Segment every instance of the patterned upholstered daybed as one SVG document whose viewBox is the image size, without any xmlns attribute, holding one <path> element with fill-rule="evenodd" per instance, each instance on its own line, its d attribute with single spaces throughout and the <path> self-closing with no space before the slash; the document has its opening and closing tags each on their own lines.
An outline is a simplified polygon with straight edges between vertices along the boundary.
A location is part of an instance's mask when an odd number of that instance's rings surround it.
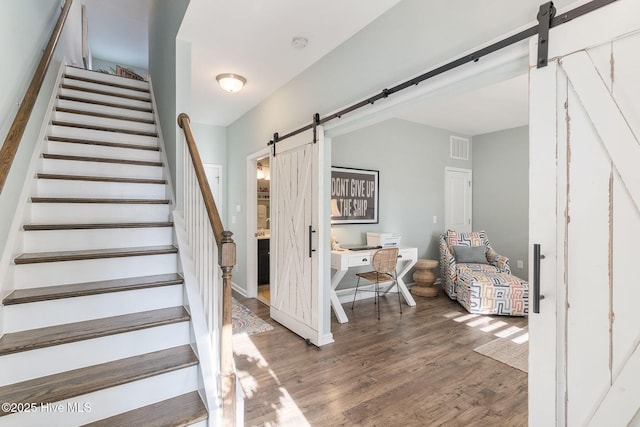
<svg viewBox="0 0 640 427">
<path fill-rule="evenodd" d="M 500 255 L 492 248 L 484 231 L 461 233 L 449 230 L 440 236 L 440 249 L 441 281 L 443 289 L 450 298 L 456 300 L 471 313 L 478 314 L 491 314 L 521 316 L 528 314 L 528 283 L 511 274 L 508 258 Z"/>
</svg>

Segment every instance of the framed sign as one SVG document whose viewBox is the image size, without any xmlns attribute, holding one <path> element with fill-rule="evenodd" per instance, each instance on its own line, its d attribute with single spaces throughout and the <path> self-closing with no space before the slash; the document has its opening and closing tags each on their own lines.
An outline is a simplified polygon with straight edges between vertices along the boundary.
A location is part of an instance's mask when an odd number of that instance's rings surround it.
<svg viewBox="0 0 640 427">
<path fill-rule="evenodd" d="M 378 223 L 379 199 L 379 171 L 337 167 L 332 167 L 331 172 L 331 224 L 359 224 Z"/>
</svg>

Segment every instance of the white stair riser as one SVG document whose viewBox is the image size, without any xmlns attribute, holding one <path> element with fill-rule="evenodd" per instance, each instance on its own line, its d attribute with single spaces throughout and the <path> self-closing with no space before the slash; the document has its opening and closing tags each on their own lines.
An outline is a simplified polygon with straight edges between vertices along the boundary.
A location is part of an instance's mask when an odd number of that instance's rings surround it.
<svg viewBox="0 0 640 427">
<path fill-rule="evenodd" d="M 19 289 L 46 286 L 116 279 L 131 277 L 173 273 L 178 272 L 178 262 L 176 254 L 164 254 L 160 255 L 153 255 L 86 260 L 42 263 L 15 265 L 15 287 Z"/>
<path fill-rule="evenodd" d="M 127 148 L 114 147 L 79 143 L 72 143 L 56 141 L 49 141 L 46 145 L 46 152 L 50 154 L 70 155 L 79 156 L 94 157 L 125 160 L 133 160 L 157 162 L 161 162 L 161 156 L 159 151 L 143 149 Z"/>
<path fill-rule="evenodd" d="M 65 75 L 77 76 L 80 77 L 98 81 L 126 86 L 135 88 L 148 89 L 149 87 L 149 83 L 145 81 L 141 81 L 123 77 L 105 73 L 100 73 L 93 71 L 68 66 L 65 70 Z"/>
<path fill-rule="evenodd" d="M 128 247 L 173 245 L 172 227 L 146 227 L 144 228 L 126 228 L 74 230 L 54 230 L 28 231 L 24 232 L 24 252 L 41 252 L 64 251 L 94 249 L 121 248 Z"/>
<path fill-rule="evenodd" d="M 86 181 L 51 179 L 37 179 L 36 196 L 65 197 L 85 197 L 90 198 L 94 197 L 107 198 L 161 199 L 166 199 L 166 184 L 158 184 L 126 183 L 113 182 Z"/>
<path fill-rule="evenodd" d="M 83 102 L 71 101 L 72 100 L 57 99 L 56 104 L 56 108 L 63 108 L 110 115 L 119 116 L 135 119 L 149 120 L 153 121 L 154 117 L 153 113 L 139 111 L 123 108 L 119 108 Z"/>
<path fill-rule="evenodd" d="M 57 137 L 65 138 L 86 139 L 99 141 L 141 145 L 156 147 L 158 146 L 158 138 L 150 136 L 136 135 L 106 131 L 91 130 L 66 126 L 62 126 L 52 125 L 50 129 L 49 135 Z"/>
<path fill-rule="evenodd" d="M 157 179 L 163 179 L 163 171 L 162 166 L 119 163 L 115 163 L 98 161 L 73 160 L 44 158 L 40 169 L 42 173 L 53 174 L 105 177 L 130 178 Z"/>
<path fill-rule="evenodd" d="M 54 407 L 61 407 L 61 413 L 53 412 L 53 405 L 33 413 L 21 413 L 8 415 L 0 418 L 0 426 L 22 427 L 45 426 L 55 425 L 60 426 L 80 425 L 95 421 L 175 397 L 198 389 L 198 366 L 193 366 L 115 387 L 98 391 L 59 402 Z M 88 410 L 83 412 L 70 410 L 68 408 L 83 408 L 85 404 Z"/>
<path fill-rule="evenodd" d="M 4 332 L 8 333 L 102 318 L 183 305 L 183 285 L 174 285 L 159 287 L 79 297 L 4 306 Z"/>
<path fill-rule="evenodd" d="M 36 224 L 93 223 L 136 222 L 142 219 L 149 222 L 168 221 L 170 216 L 170 205 L 166 204 L 149 205 L 141 204 L 111 204 L 89 203 L 31 203 L 31 222 Z"/>
<path fill-rule="evenodd" d="M 79 90 L 69 89 L 62 88 L 59 92 L 59 96 L 66 97 L 70 97 L 76 100 L 80 100 L 90 102 L 106 103 L 116 107 L 127 108 L 142 109 L 147 111 L 152 109 L 150 101 L 133 100 L 116 96 L 97 94 Z"/>
<path fill-rule="evenodd" d="M 150 96 L 149 92 L 139 91 L 141 90 L 130 89 L 98 83 L 89 82 L 70 78 L 63 78 L 62 84 L 90 90 L 95 90 L 107 92 L 114 95 L 123 96 L 131 96 L 148 100 L 150 100 Z"/>
<path fill-rule="evenodd" d="M 163 170 L 161 166 L 132 165 L 128 164 L 70 160 L 48 159 L 42 159 L 42 165 L 41 169 L 42 173 L 106 177 L 129 178 L 163 179 Z"/>
<path fill-rule="evenodd" d="M 56 111 L 54 114 L 53 120 L 58 121 L 83 125 L 102 127 L 106 127 L 120 130 L 121 129 L 142 132 L 156 132 L 156 128 L 155 124 L 149 124 L 126 120 L 99 117 L 74 113 L 60 112 Z"/>
<path fill-rule="evenodd" d="M 153 327 L 140 330 L 33 350 L 5 355 L 0 357 L 0 363 L 3 368 L 0 372 L 0 386 L 15 383 L 70 370 L 81 368 L 182 345 L 189 344 L 190 340 L 190 326 L 189 321 Z"/>
</svg>

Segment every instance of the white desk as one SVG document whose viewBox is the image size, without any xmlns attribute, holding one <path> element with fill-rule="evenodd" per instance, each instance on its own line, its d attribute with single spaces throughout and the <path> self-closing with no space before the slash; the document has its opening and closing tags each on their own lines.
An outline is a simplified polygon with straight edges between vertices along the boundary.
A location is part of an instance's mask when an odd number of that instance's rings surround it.
<svg viewBox="0 0 640 427">
<path fill-rule="evenodd" d="M 349 268 L 353 267 L 370 265 L 372 256 L 375 250 L 353 251 L 344 249 L 337 251 L 331 251 L 331 268 L 336 270 L 331 279 L 331 288 L 330 293 L 331 305 L 337 318 L 340 323 L 344 323 L 348 322 L 347 316 L 340 302 L 335 289 L 346 274 Z M 397 282 L 397 286 L 404 299 L 409 306 L 415 306 L 416 304 L 405 283 L 402 278 L 417 262 L 417 248 L 400 248 L 399 252 Z"/>
</svg>

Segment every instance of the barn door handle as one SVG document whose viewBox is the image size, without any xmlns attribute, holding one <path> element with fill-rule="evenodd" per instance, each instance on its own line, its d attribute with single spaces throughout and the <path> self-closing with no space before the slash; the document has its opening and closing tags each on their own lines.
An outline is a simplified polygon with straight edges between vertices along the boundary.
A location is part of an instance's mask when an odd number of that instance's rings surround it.
<svg viewBox="0 0 640 427">
<path fill-rule="evenodd" d="M 540 261 L 546 257 L 541 254 L 540 244 L 534 244 L 533 251 L 534 249 L 533 258 L 534 265 L 533 278 L 533 300 L 532 307 L 533 313 L 540 313 L 540 300 L 544 299 L 544 295 L 540 295 Z"/>
<path fill-rule="evenodd" d="M 312 225 L 309 225 L 308 229 L 309 237 L 309 258 L 313 257 L 312 256 L 312 253 L 316 251 L 315 249 L 312 249 L 312 239 L 313 233 L 317 232 L 316 231 L 312 229 Z"/>
</svg>

